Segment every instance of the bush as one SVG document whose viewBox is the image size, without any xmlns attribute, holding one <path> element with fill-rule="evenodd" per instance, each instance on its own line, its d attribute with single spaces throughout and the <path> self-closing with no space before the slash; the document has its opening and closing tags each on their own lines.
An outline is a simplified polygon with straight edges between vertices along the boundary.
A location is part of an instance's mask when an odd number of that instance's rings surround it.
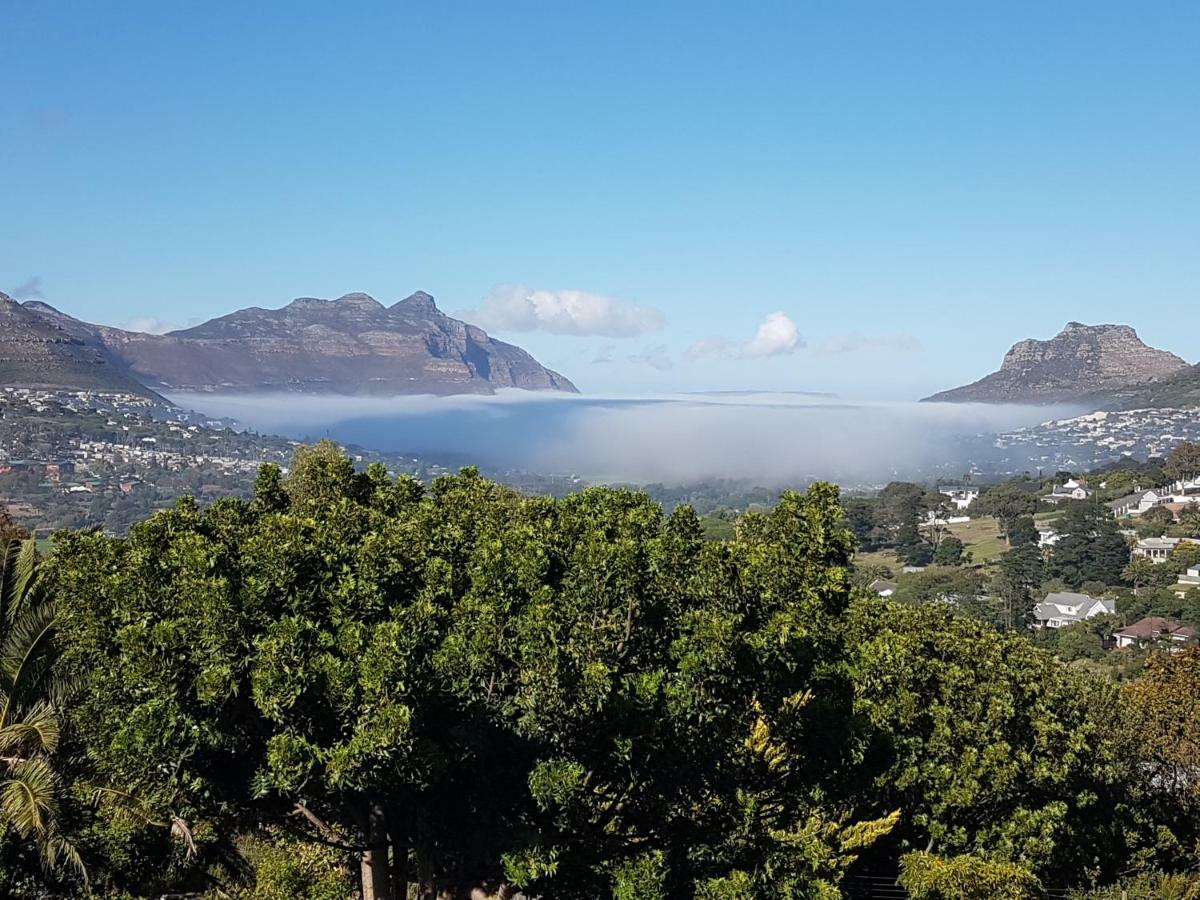
<svg viewBox="0 0 1200 900">
<path fill-rule="evenodd" d="M 345 853 L 332 848 L 273 835 L 264 840 L 256 840 L 244 851 L 254 871 L 255 885 L 235 895 L 236 900 L 347 900 L 355 895 L 356 885 L 347 868 Z"/>
<path fill-rule="evenodd" d="M 1093 890 L 1076 892 L 1071 895 L 1071 900 L 1200 900 L 1200 878 L 1194 875 L 1172 875 L 1159 872 L 1149 872 L 1107 887 Z"/>
<path fill-rule="evenodd" d="M 906 889 L 914 900 L 1025 900 L 1042 896 L 1042 888 L 1037 878 L 1025 868 L 1012 863 L 990 861 L 968 855 L 946 858 L 927 853 L 918 852 L 905 855 L 901 861 L 900 885 Z"/>
</svg>

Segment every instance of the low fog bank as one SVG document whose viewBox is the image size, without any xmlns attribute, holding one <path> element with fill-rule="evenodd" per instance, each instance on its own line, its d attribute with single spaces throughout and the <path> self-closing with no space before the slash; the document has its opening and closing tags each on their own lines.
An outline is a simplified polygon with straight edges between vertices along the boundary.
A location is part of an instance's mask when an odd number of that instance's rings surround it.
<svg viewBox="0 0 1200 900">
<path fill-rule="evenodd" d="M 1016 428 L 1079 412 L 1062 408 L 957 404 L 847 402 L 801 394 L 763 393 L 666 395 L 650 397 L 598 397 L 507 391 L 494 396 L 363 398 L 285 394 L 250 396 L 174 395 L 175 403 L 213 415 L 233 418 L 257 430 L 311 440 L 327 436 L 343 442 L 455 464 L 477 463 L 492 468 L 517 468 L 539 473 L 576 474 L 592 480 L 681 484 L 712 478 L 746 479 L 767 487 L 823 478 L 849 482 L 873 482 L 914 475 L 930 465 L 965 463 L 964 448 L 972 437 Z"/>
</svg>

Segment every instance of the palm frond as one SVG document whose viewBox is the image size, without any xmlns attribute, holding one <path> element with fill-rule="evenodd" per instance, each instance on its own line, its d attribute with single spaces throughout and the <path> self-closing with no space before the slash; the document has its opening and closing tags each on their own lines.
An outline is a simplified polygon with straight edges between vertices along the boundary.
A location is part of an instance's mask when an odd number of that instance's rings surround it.
<svg viewBox="0 0 1200 900">
<path fill-rule="evenodd" d="M 52 754 L 57 748 L 60 736 L 60 724 L 56 709 L 47 703 L 38 703 L 28 710 L 19 720 L 0 727 L 0 754 Z"/>
<path fill-rule="evenodd" d="M 74 844 L 58 831 L 53 831 L 38 841 L 39 852 L 44 869 L 48 872 L 69 869 L 79 876 L 86 888 L 89 883 L 88 872 L 81 856 Z"/>
<path fill-rule="evenodd" d="M 41 837 L 48 833 L 57 811 L 56 779 L 50 765 L 43 759 L 35 758 L 21 761 L 14 765 L 6 778 L 0 782 L 0 823 L 10 825 L 22 838 Z"/>
<path fill-rule="evenodd" d="M 9 541 L 0 555 L 0 594 L 3 598 L 3 612 L 6 623 L 11 626 L 18 617 L 29 599 L 34 595 L 37 578 L 39 556 L 35 539 L 31 538 L 23 541 Z"/>
<path fill-rule="evenodd" d="M 7 632 L 0 643 L 0 684 L 8 695 L 7 702 L 0 709 L 0 727 L 4 726 L 9 720 L 13 710 L 15 697 L 21 693 L 26 680 L 37 681 L 32 677 L 38 670 L 38 663 L 51 649 L 51 642 L 57 622 L 58 603 L 48 601 L 34 604 L 27 604 L 20 615 L 8 625 Z"/>
</svg>

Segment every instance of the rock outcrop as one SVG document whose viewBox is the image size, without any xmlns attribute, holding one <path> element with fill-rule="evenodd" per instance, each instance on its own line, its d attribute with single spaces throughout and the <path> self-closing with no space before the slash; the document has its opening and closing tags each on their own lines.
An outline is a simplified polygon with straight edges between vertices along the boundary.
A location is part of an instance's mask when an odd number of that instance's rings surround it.
<svg viewBox="0 0 1200 900">
<path fill-rule="evenodd" d="M 1175 354 L 1150 347 L 1140 340 L 1134 328 L 1124 325 L 1086 325 L 1071 321 L 1056 337 L 1046 341 L 1030 339 L 1019 342 L 1008 351 L 999 370 L 972 384 L 940 393 L 925 399 L 934 402 L 1040 403 L 1078 402 L 1105 405 L 1107 396 L 1115 392 L 1165 380 L 1188 368 L 1188 364 Z"/>
</svg>

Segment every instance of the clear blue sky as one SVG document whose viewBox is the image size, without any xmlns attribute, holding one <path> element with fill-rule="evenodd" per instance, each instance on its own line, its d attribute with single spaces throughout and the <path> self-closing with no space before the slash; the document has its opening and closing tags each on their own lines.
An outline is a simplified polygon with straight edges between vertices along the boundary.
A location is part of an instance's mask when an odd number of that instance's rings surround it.
<svg viewBox="0 0 1200 900">
<path fill-rule="evenodd" d="M 5 56 L 0 88 L 0 289 L 9 291 L 37 276 L 46 299 L 74 315 L 115 324 L 148 318 L 182 324 L 242 307 L 364 290 L 387 302 L 424 288 L 447 310 L 477 309 L 498 285 L 519 283 L 560 303 L 563 290 L 587 291 L 605 314 L 639 303 L 632 337 L 552 334 L 502 316 L 494 330 L 595 392 L 722 388 L 833 389 L 852 396 L 909 397 L 972 379 L 995 367 L 1013 340 L 1054 334 L 1067 320 L 1131 322 L 1150 341 L 1196 361 L 1200 350 L 1200 2 L 643 4 L 583 4 L 35 3 L 0 0 Z M 774 312 L 783 312 L 799 332 L 756 344 L 755 331 Z"/>
</svg>

